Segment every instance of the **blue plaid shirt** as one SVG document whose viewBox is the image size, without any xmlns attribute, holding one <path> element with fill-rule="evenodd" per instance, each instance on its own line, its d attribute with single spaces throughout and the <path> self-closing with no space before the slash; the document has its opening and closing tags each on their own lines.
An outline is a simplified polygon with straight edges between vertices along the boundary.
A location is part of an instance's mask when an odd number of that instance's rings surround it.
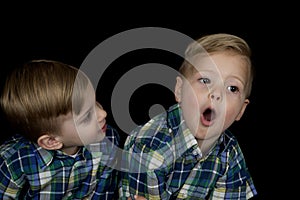
<svg viewBox="0 0 300 200">
<path fill-rule="evenodd" d="M 119 146 L 119 135 L 112 127 L 108 126 L 104 140 L 98 143 L 87 145 L 81 148 L 75 157 L 67 155 L 60 151 L 49 151 L 42 148 L 31 142 L 20 135 L 16 135 L 0 146 L 0 199 L 51 199 L 55 200 L 62 199 L 112 199 L 116 192 L 117 184 L 117 172 L 113 167 L 116 161 L 115 157 L 116 147 Z"/>
<path fill-rule="evenodd" d="M 125 153 L 123 157 L 122 170 L 122 181 L 119 189 L 120 199 L 125 199 L 136 194 L 149 199 L 248 199 L 257 194 L 253 182 L 246 165 L 244 157 L 235 137 L 227 130 L 220 136 L 216 144 L 213 148 L 206 156 L 202 156 L 201 151 L 194 137 L 183 121 L 180 107 L 177 103 L 165 113 L 158 115 L 143 126 L 137 128 L 127 139 L 124 146 Z"/>
</svg>

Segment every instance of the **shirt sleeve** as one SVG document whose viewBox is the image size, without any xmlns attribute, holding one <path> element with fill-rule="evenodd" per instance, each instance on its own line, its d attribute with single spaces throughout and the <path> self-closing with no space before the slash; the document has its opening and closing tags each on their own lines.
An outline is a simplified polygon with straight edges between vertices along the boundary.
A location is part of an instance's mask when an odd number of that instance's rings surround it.
<svg viewBox="0 0 300 200">
<path fill-rule="evenodd" d="M 5 160 L 1 157 L 0 158 L 0 199 L 16 199 L 18 193 L 20 189 L 17 184 L 15 184 L 12 180 L 12 178 L 10 173 L 7 167 Z"/>
<path fill-rule="evenodd" d="M 135 141 L 136 138 L 132 136 L 129 136 L 126 141 L 124 147 L 125 152 L 123 156 L 123 170 L 121 175 L 122 179 L 119 191 L 120 199 L 126 199 L 135 195 L 143 196 L 147 199 L 169 199 L 169 194 L 166 190 L 166 169 L 163 165 L 164 159 L 162 155 L 157 151 L 150 148 L 142 142 L 140 143 Z"/>
<path fill-rule="evenodd" d="M 229 154 L 228 159 L 227 165 L 227 169 L 226 173 L 218 179 L 215 187 L 212 191 L 210 199 L 214 200 L 223 199 L 221 200 L 227 199 L 225 200 L 233 199 L 231 200 L 242 199 L 249 199 L 257 194 L 256 190 L 249 172 L 243 155 L 241 150 L 237 144 Z"/>
</svg>

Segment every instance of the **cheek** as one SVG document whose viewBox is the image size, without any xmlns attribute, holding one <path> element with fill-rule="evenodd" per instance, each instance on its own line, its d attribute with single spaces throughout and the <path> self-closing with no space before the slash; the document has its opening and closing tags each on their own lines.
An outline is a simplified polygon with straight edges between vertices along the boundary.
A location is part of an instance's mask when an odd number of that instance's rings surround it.
<svg viewBox="0 0 300 200">
<path fill-rule="evenodd" d="M 230 125 L 230 124 L 234 122 L 239 114 L 239 110 L 235 108 L 237 108 L 238 107 L 232 104 L 230 105 L 228 105 L 226 109 L 225 123 Z"/>
<path fill-rule="evenodd" d="M 73 121 L 65 123 L 64 123 L 61 128 L 61 130 L 62 134 L 68 136 L 68 137 L 72 137 L 76 135 L 78 135 L 76 125 Z"/>
<path fill-rule="evenodd" d="M 194 125 L 192 124 L 198 125 L 198 121 L 200 117 L 199 99 L 197 97 L 193 91 L 194 90 L 185 90 L 183 93 L 182 99 L 181 106 L 183 113 L 184 118 L 190 129 L 193 129 Z"/>
<path fill-rule="evenodd" d="M 97 135 L 99 135 L 98 132 L 99 134 L 99 129 L 96 123 L 93 122 L 88 125 L 84 126 L 80 128 L 80 136 L 79 136 L 83 144 L 90 144 L 90 143 L 98 141 Z"/>
<path fill-rule="evenodd" d="M 64 139 L 64 144 L 68 146 L 69 145 L 79 144 L 81 140 L 81 136 L 82 138 L 80 127 L 76 126 L 77 125 L 73 123 L 72 125 L 71 123 L 64 127 L 64 130 L 63 128 L 62 132 Z"/>
<path fill-rule="evenodd" d="M 197 98 L 196 99 L 194 95 L 187 95 L 185 96 L 184 96 L 182 100 L 181 105 L 185 118 L 190 115 L 194 116 L 194 113 L 200 110 L 199 109 Z"/>
<path fill-rule="evenodd" d="M 191 86 L 186 84 L 182 91 L 182 100 L 181 104 L 183 108 L 184 111 L 186 111 L 186 113 L 194 113 L 199 111 L 199 108 L 200 96 L 198 97 L 194 90 Z"/>
<path fill-rule="evenodd" d="M 93 121 L 88 125 L 85 127 L 84 128 L 85 130 L 84 131 L 86 135 L 92 135 L 96 134 L 99 129 L 99 128 L 98 124 L 96 120 Z"/>
<path fill-rule="evenodd" d="M 194 105 L 195 104 L 198 102 L 197 95 L 195 91 L 191 86 L 192 85 L 186 84 L 185 84 L 182 91 L 182 101 L 190 103 Z"/>
</svg>

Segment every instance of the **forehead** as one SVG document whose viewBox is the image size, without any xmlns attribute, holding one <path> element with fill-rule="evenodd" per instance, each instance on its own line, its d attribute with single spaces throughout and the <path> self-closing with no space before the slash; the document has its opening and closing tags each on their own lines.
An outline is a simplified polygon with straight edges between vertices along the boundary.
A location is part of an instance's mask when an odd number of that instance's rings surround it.
<svg viewBox="0 0 300 200">
<path fill-rule="evenodd" d="M 244 57 L 240 55 L 226 52 L 221 52 L 217 53 L 214 53 L 209 55 L 205 55 L 201 54 L 195 56 L 189 60 L 194 67 L 194 73 L 200 72 L 215 73 L 225 75 L 227 76 L 232 75 L 236 75 L 241 76 L 241 78 L 245 79 L 249 77 L 250 71 L 250 67 Z"/>
<path fill-rule="evenodd" d="M 72 110 L 75 115 L 79 115 L 86 111 L 88 109 L 93 105 L 95 104 L 95 91 L 93 87 L 89 81 L 85 87 L 78 87 L 74 88 L 72 98 Z"/>
<path fill-rule="evenodd" d="M 86 107 L 90 107 L 90 106 L 95 104 L 95 91 L 92 85 L 91 84 L 90 82 L 87 86 L 86 90 L 84 92 L 83 98 L 84 102 L 84 106 Z"/>
</svg>

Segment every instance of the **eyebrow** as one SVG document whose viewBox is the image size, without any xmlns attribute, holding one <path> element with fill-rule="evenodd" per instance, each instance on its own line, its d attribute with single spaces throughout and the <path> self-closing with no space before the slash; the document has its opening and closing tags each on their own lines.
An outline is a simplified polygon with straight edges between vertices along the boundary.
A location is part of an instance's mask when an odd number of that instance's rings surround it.
<svg viewBox="0 0 300 200">
<path fill-rule="evenodd" d="M 247 80 L 245 80 L 241 77 L 233 75 L 232 75 L 228 78 L 232 79 L 232 78 L 239 81 L 243 86 L 246 86 L 247 82 Z"/>
</svg>

